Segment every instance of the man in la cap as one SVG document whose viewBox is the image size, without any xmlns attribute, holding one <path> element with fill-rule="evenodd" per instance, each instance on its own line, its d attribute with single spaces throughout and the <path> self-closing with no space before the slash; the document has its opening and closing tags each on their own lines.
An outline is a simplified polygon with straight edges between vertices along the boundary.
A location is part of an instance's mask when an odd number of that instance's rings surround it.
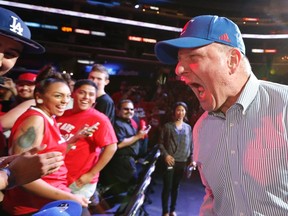
<svg viewBox="0 0 288 216">
<path fill-rule="evenodd" d="M 44 175 L 51 173 L 59 169 L 59 168 L 63 163 L 63 156 L 58 152 L 54 152 L 38 155 L 36 151 L 43 150 L 46 146 L 42 146 L 39 148 L 35 148 L 30 151 L 20 155 L 9 156 L 6 158 L 0 158 L 1 163 L 0 164 L 0 190 L 6 188 L 28 183 L 37 179 Z M 1 76 L 8 72 L 15 64 L 21 53 L 42 53 L 46 50 L 41 45 L 31 39 L 30 31 L 20 17 L 11 11 L 0 7 L 0 76 Z"/>
<path fill-rule="evenodd" d="M 253 74 L 250 64 L 245 54 L 245 46 L 238 26 L 230 20 L 224 17 L 204 15 L 191 19 L 185 26 L 179 38 L 160 42 L 155 45 L 155 53 L 160 61 L 167 64 L 176 64 L 176 74 L 181 77 L 196 95 L 202 107 L 205 111 L 196 124 L 193 131 L 193 137 L 194 149 L 193 158 L 197 165 L 204 185 L 206 194 L 199 215 L 287 215 L 288 209 L 288 135 L 288 87 L 283 85 L 260 80 Z"/>
</svg>

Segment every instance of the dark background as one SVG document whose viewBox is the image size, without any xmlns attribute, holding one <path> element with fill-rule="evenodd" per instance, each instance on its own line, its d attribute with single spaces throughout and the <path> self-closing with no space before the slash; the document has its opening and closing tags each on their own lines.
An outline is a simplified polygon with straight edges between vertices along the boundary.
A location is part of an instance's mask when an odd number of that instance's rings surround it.
<svg viewBox="0 0 288 216">
<path fill-rule="evenodd" d="M 163 72 L 173 76 L 174 66 L 167 66 L 159 63 L 154 54 L 154 43 L 137 42 L 128 40 L 129 35 L 154 39 L 158 41 L 177 37 L 180 32 L 175 32 L 110 22 L 106 20 L 96 20 L 66 15 L 62 15 L 49 12 L 33 10 L 13 5 L 13 3 L 22 3 L 26 5 L 32 5 L 76 11 L 85 13 L 152 23 L 182 28 L 186 22 L 194 16 L 206 14 L 225 16 L 231 19 L 239 25 L 242 34 L 288 34 L 288 27 L 287 0 L 203 0 L 199 1 L 189 0 L 132 0 L 128 1 L 120 0 L 101 0 L 97 1 L 75 0 L 56 0 L 34 1 L 26 0 L 24 1 L 0 1 L 0 6 L 13 10 L 26 22 L 36 22 L 42 24 L 59 26 L 58 30 L 30 27 L 32 34 L 32 38 L 42 44 L 48 50 L 42 55 L 25 55 L 20 58 L 14 70 L 21 72 L 29 70 L 36 71 L 46 64 L 51 63 L 55 65 L 62 71 L 73 73 L 73 79 L 87 78 L 87 65 L 78 63 L 79 59 L 100 63 L 112 68 L 111 82 L 114 85 L 109 85 L 109 91 L 113 92 L 117 89 L 121 80 L 126 80 L 137 85 L 148 84 L 154 84 L 156 77 Z M 287 51 L 288 39 L 253 39 L 244 38 L 247 56 L 251 62 L 254 73 L 259 78 L 287 84 Z M 63 26 L 106 32 L 106 37 L 79 34 L 72 32 L 61 32 Z M 276 53 L 255 54 L 251 52 L 251 48 L 266 49 L 277 49 Z M 258 19 L 258 21 L 243 22 L 245 17 Z M 158 7 L 158 12 L 149 8 L 150 5 Z M 141 7 L 137 9 L 134 7 L 137 3 Z M 15 76 L 20 73 L 11 73 L 10 76 Z"/>
</svg>

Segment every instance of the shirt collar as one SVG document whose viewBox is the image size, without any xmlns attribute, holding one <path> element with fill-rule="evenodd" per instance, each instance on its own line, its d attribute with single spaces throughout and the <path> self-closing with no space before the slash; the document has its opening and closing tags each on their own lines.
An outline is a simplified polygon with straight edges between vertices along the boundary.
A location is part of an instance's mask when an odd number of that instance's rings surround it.
<svg viewBox="0 0 288 216">
<path fill-rule="evenodd" d="M 245 114 L 249 106 L 255 98 L 259 88 L 259 81 L 253 73 L 252 72 L 239 97 L 234 105 L 236 105 L 241 106 L 243 110 L 242 113 Z M 225 115 L 221 112 L 209 112 L 209 115 L 217 116 L 220 117 L 225 118 Z"/>
<path fill-rule="evenodd" d="M 236 103 L 237 104 L 241 105 L 243 108 L 243 114 L 245 114 L 248 108 L 256 96 L 257 93 L 259 88 L 259 81 L 253 73 L 252 72 L 245 86 Z"/>
</svg>

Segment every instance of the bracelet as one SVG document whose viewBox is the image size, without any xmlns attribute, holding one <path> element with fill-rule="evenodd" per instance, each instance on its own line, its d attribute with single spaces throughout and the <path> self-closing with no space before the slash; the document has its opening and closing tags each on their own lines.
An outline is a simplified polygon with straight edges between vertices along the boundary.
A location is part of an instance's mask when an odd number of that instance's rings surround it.
<svg viewBox="0 0 288 216">
<path fill-rule="evenodd" d="M 10 167 L 6 167 L 1 169 L 0 170 L 4 172 L 5 172 L 8 178 L 8 185 L 6 189 L 7 189 L 11 188 L 15 186 L 15 182 L 13 177 L 12 179 L 12 174 L 10 169 L 8 168 Z"/>
<path fill-rule="evenodd" d="M 8 178 L 11 176 L 11 172 L 9 168 L 7 166 L 6 168 L 2 168 L 1 171 L 3 171 L 7 174 Z"/>
</svg>

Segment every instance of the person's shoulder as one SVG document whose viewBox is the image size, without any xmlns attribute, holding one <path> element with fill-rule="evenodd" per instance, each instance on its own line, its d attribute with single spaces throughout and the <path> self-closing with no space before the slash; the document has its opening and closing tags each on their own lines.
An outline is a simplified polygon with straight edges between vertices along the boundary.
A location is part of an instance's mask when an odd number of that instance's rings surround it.
<svg viewBox="0 0 288 216">
<path fill-rule="evenodd" d="M 183 122 L 183 123 L 186 127 L 191 128 L 191 125 L 186 122 Z"/>
<path fill-rule="evenodd" d="M 111 98 L 109 94 L 105 93 L 107 94 L 104 94 L 105 98 L 105 100 L 110 102 L 110 103 L 114 104 L 114 102 L 112 98 Z"/>
<path fill-rule="evenodd" d="M 262 80 L 260 80 L 260 86 L 266 89 L 272 89 L 280 91 L 287 92 L 288 90 L 288 85 L 286 85 L 278 83 L 268 81 Z"/>
<path fill-rule="evenodd" d="M 117 116 L 116 116 L 114 124 L 117 125 L 122 125 L 126 123 L 126 121 L 125 121 L 121 118 L 120 118 Z"/>
<path fill-rule="evenodd" d="M 288 87 L 287 85 L 277 83 L 266 81 L 261 80 L 260 83 L 259 92 L 274 98 L 275 100 L 278 97 L 282 98 L 285 101 L 287 101 Z"/>
<path fill-rule="evenodd" d="M 168 122 L 166 122 L 163 126 L 163 128 L 170 128 L 174 126 L 174 122 L 170 121 Z"/>
<path fill-rule="evenodd" d="M 18 119 L 17 121 L 18 123 L 21 122 L 23 123 L 27 122 L 35 124 L 33 125 L 38 125 L 43 123 L 44 119 L 44 115 L 36 110 L 32 109 L 29 109 L 23 113 Z"/>
<path fill-rule="evenodd" d="M 193 128 L 193 130 L 196 128 L 198 128 L 206 122 L 204 121 L 209 121 L 209 117 L 214 115 L 212 113 L 210 116 L 208 111 L 206 111 L 202 113 L 202 114 L 198 119 L 195 124 Z"/>
<path fill-rule="evenodd" d="M 89 116 L 92 118 L 94 118 L 98 120 L 99 121 L 110 121 L 108 117 L 103 113 L 101 112 L 96 109 L 92 108 L 91 107 L 88 111 L 87 109 L 88 115 Z"/>
</svg>

